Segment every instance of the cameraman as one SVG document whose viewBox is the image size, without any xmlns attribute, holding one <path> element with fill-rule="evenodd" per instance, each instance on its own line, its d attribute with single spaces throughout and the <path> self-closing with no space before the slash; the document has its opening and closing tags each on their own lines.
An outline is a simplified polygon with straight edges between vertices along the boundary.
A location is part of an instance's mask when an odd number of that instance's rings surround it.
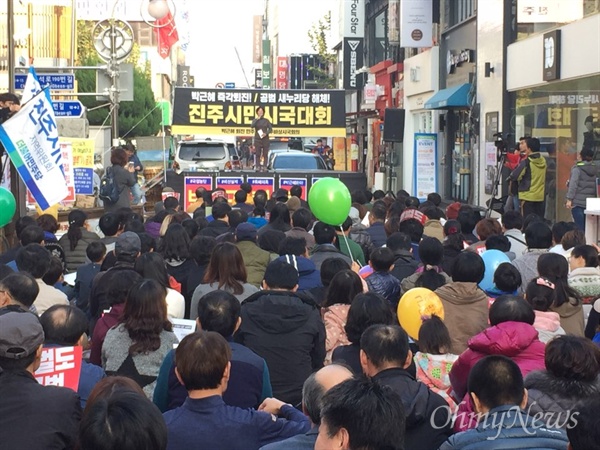
<svg viewBox="0 0 600 450">
<path fill-rule="evenodd" d="M 516 169 L 519 164 L 525 157 L 525 141 L 526 137 L 521 137 L 518 144 L 512 152 L 507 152 L 504 166 L 512 172 Z M 520 211 L 519 197 L 518 192 L 518 182 L 515 180 L 511 180 L 510 176 L 506 179 L 509 183 L 509 193 L 506 204 L 505 210 L 509 210 Z"/>
<path fill-rule="evenodd" d="M 547 167 L 546 160 L 540 153 L 540 141 L 536 138 L 529 137 L 524 140 L 524 152 L 526 157 L 509 176 L 509 181 L 518 181 L 518 191 L 522 216 L 525 218 L 532 213 L 544 219 L 545 205 L 545 192 Z"/>
</svg>

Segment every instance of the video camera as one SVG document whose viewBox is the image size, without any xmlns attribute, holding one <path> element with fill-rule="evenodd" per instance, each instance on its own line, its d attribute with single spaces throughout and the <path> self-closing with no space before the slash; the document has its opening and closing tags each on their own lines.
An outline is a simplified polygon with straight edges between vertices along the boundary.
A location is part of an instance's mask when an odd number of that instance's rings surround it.
<svg viewBox="0 0 600 450">
<path fill-rule="evenodd" d="M 492 135 L 495 139 L 494 144 L 497 149 L 497 161 L 501 161 L 506 156 L 508 152 L 512 147 L 512 134 L 508 133 L 507 135 L 502 132 L 499 132 Z"/>
</svg>

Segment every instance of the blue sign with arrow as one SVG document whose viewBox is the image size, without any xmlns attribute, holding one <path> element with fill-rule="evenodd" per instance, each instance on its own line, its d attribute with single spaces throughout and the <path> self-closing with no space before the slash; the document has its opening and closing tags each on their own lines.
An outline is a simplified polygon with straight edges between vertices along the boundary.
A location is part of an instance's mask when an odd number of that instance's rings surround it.
<svg viewBox="0 0 600 450">
<path fill-rule="evenodd" d="M 51 90 L 75 90 L 75 74 L 38 74 L 39 81 L 42 88 L 49 85 Z M 14 84 L 15 90 L 21 90 L 24 88 L 28 74 L 16 74 L 15 77 Z"/>
<path fill-rule="evenodd" d="M 235 82 L 226 82 L 225 84 L 225 88 L 228 89 L 234 89 L 235 87 Z"/>
<path fill-rule="evenodd" d="M 78 100 L 53 100 L 53 106 L 56 117 L 81 117 L 83 113 L 83 107 L 82 103 Z"/>
</svg>

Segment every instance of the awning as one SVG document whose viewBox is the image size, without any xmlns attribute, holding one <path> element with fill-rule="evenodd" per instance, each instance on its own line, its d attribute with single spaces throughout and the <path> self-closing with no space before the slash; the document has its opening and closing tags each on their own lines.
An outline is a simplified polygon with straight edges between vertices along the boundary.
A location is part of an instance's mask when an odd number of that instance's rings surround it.
<svg viewBox="0 0 600 450">
<path fill-rule="evenodd" d="M 470 105 L 468 97 L 472 85 L 469 83 L 466 83 L 452 87 L 440 90 L 433 95 L 424 105 L 425 109 L 441 109 L 464 108 L 468 107 Z"/>
</svg>

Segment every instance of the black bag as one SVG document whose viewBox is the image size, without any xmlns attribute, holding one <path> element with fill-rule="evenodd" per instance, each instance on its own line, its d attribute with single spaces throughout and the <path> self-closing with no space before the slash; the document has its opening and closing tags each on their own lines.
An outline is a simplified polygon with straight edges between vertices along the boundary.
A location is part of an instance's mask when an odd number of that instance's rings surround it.
<svg viewBox="0 0 600 450">
<path fill-rule="evenodd" d="M 119 200 L 120 192 L 114 178 L 112 167 L 108 167 L 100 183 L 99 193 L 99 197 L 102 201 L 114 204 Z"/>
</svg>

